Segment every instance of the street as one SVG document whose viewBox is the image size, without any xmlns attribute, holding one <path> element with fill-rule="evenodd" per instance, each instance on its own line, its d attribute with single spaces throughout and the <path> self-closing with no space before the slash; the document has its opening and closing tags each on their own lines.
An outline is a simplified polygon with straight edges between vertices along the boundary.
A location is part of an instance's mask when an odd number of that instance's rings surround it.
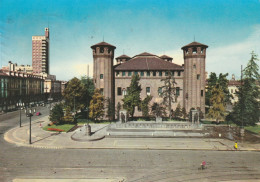
<svg viewBox="0 0 260 182">
<path fill-rule="evenodd" d="M 0 143 L 1 147 L 0 152 L 0 181 L 11 181 L 14 179 L 88 179 L 113 178 L 132 182 L 145 181 L 208 181 L 237 180 L 260 179 L 260 153 L 247 151 L 226 151 L 180 150 L 141 150 L 91 149 L 43 149 L 27 147 L 20 147 L 7 143 L 3 138 L 3 133 L 15 126 L 19 125 L 19 111 L 0 116 L 0 130 L 1 136 Z M 39 117 L 45 116 L 49 112 L 48 108 L 42 108 L 38 110 L 43 114 Z M 205 160 L 207 169 L 203 170 L 197 170 L 203 160 Z M 28 118 L 23 115 L 22 122 L 28 122 Z M 32 119 L 38 118 L 33 116 Z"/>
</svg>

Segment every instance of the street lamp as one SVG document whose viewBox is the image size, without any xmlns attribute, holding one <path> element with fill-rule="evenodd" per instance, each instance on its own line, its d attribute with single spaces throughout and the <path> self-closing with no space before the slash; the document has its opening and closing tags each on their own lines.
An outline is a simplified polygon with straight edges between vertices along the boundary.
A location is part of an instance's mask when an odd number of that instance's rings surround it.
<svg viewBox="0 0 260 182">
<path fill-rule="evenodd" d="M 23 104 L 21 101 L 18 103 L 16 103 L 17 107 L 19 107 L 20 111 L 20 128 L 22 126 L 21 123 L 21 111 L 24 106 L 24 102 Z"/>
<path fill-rule="evenodd" d="M 28 111 L 26 108 L 25 113 L 27 115 L 25 116 L 30 117 L 29 130 L 29 144 L 32 144 L 31 139 L 31 118 L 36 111 L 35 109 L 30 109 L 32 108 L 28 109 Z"/>
</svg>

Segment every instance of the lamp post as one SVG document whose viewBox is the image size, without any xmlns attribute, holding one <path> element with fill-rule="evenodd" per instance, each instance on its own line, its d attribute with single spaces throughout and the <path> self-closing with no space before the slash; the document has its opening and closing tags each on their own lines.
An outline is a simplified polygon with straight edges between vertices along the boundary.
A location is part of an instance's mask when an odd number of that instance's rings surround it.
<svg viewBox="0 0 260 182">
<path fill-rule="evenodd" d="M 26 116 L 30 118 L 29 129 L 29 144 L 32 144 L 31 139 L 31 118 L 36 111 L 37 110 L 33 109 L 29 108 L 31 109 L 26 110 L 28 109 L 25 110 Z"/>
<path fill-rule="evenodd" d="M 16 103 L 17 107 L 19 107 L 20 111 L 20 128 L 22 126 L 21 123 L 21 111 L 24 106 L 24 102 L 23 104 L 21 101 L 18 103 Z"/>
</svg>

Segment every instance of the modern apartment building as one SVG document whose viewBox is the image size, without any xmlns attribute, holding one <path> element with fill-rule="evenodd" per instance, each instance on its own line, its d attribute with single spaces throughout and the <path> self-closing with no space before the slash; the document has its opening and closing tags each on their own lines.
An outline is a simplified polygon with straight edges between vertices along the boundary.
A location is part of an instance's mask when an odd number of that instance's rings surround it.
<svg viewBox="0 0 260 182">
<path fill-rule="evenodd" d="M 49 40 L 50 42 L 49 35 L 49 28 L 45 28 L 45 35 L 43 36 L 32 36 L 32 63 L 33 73 L 36 74 L 49 74 Z"/>
</svg>

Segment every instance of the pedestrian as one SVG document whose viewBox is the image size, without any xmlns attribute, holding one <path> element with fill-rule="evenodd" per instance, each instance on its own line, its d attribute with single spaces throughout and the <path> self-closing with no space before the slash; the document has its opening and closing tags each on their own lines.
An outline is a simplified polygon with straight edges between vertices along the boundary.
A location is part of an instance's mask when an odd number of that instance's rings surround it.
<svg viewBox="0 0 260 182">
<path fill-rule="evenodd" d="M 201 164 L 201 168 L 202 170 L 206 168 L 206 162 L 204 160 Z"/>
<path fill-rule="evenodd" d="M 238 149 L 238 145 L 236 140 L 234 147 L 236 151 Z"/>
</svg>

